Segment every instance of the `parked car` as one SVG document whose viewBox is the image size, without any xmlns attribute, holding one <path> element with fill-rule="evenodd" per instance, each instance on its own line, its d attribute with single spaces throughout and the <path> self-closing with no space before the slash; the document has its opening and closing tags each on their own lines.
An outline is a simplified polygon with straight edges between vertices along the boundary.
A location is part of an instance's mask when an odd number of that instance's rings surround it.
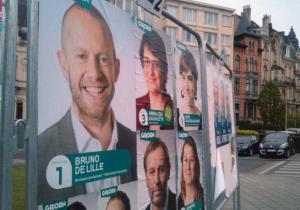
<svg viewBox="0 0 300 210">
<path fill-rule="evenodd" d="M 267 135 L 265 137 L 259 146 L 260 148 L 260 157 L 273 156 L 282 156 L 289 159 L 290 155 L 296 154 L 295 153 L 294 133 L 289 131 L 277 131 L 279 132 L 274 132 Z"/>
<path fill-rule="evenodd" d="M 300 136 L 300 128 L 288 128 L 285 130 L 289 131 L 294 132 L 295 137 L 296 136 Z"/>
<path fill-rule="evenodd" d="M 238 135 L 237 138 L 237 143 L 238 155 L 247 155 L 251 156 L 259 152 L 259 142 L 257 136 L 253 135 Z"/>
</svg>

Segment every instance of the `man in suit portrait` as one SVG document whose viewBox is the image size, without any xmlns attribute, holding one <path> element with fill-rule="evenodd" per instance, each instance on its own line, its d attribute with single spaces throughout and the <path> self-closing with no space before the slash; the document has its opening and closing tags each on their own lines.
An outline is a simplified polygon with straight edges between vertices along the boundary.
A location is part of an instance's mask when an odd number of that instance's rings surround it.
<svg viewBox="0 0 300 210">
<path fill-rule="evenodd" d="M 57 53 L 60 68 L 65 79 L 68 83 L 72 98 L 72 102 L 70 107 L 64 116 L 56 123 L 39 135 L 38 140 L 38 204 L 42 204 L 49 201 L 60 200 L 82 194 L 94 192 L 109 187 L 136 180 L 137 179 L 136 162 L 136 134 L 123 125 L 118 122 L 111 105 L 115 90 L 115 84 L 118 80 L 120 69 L 120 62 L 117 57 L 110 28 L 103 16 L 94 6 L 89 11 L 77 4 L 73 4 L 66 11 L 63 17 L 61 28 L 61 49 Z M 108 178 L 69 187 L 62 189 L 54 189 L 49 186 L 46 177 L 47 165 L 52 158 L 58 155 L 83 153 L 103 151 L 125 149 L 130 152 L 132 165 L 128 173 L 122 176 Z"/>
<path fill-rule="evenodd" d="M 150 142 L 147 147 L 144 156 L 144 170 L 146 179 L 146 183 L 151 202 L 146 208 L 146 210 L 172 210 L 176 209 L 176 197 L 174 193 L 168 188 L 168 182 L 170 175 L 170 170 L 171 168 L 169 155 L 167 147 L 165 143 L 158 138 L 157 140 Z"/>
</svg>

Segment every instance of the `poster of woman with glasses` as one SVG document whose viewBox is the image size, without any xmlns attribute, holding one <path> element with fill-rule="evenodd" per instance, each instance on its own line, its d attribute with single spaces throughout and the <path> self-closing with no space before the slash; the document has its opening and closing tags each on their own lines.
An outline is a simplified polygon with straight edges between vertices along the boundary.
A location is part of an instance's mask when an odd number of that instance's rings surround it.
<svg viewBox="0 0 300 210">
<path fill-rule="evenodd" d="M 174 129 L 173 101 L 172 97 L 173 89 L 173 82 L 172 80 L 173 76 L 171 56 L 171 39 L 163 33 L 161 33 L 155 30 L 149 25 L 141 20 L 137 20 L 137 26 L 136 37 L 139 48 L 138 56 L 136 55 L 137 60 L 136 83 L 136 114 L 137 130 L 167 130 Z"/>
</svg>

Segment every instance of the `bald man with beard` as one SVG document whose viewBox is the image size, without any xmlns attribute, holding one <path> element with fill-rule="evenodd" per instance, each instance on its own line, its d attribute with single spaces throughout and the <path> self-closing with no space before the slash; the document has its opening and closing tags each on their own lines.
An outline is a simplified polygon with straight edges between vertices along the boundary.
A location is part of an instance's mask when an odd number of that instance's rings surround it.
<svg viewBox="0 0 300 210">
<path fill-rule="evenodd" d="M 93 7 L 90 11 L 83 8 L 77 4 L 73 4 L 65 13 L 63 18 L 61 31 L 61 43 L 62 49 L 57 52 L 57 55 L 61 70 L 65 79 L 68 83 L 72 98 L 72 102 L 70 108 L 60 120 L 38 136 L 38 203 L 42 204 L 49 201 L 56 200 L 60 200 L 82 194 L 99 191 L 103 188 L 109 187 L 136 180 L 137 179 L 136 164 L 136 134 L 123 125 L 118 122 L 111 106 L 111 102 L 113 98 L 115 89 L 115 83 L 117 82 L 120 70 L 120 62 L 116 54 L 111 32 L 108 25 L 103 17 L 97 9 Z M 53 189 L 48 183 L 46 179 L 46 172 L 49 161 L 54 157 L 58 155 L 83 153 L 113 150 L 117 149 L 127 149 L 131 155 L 132 166 L 128 173 L 120 177 L 114 177 L 65 188 L 63 189 Z"/>
</svg>

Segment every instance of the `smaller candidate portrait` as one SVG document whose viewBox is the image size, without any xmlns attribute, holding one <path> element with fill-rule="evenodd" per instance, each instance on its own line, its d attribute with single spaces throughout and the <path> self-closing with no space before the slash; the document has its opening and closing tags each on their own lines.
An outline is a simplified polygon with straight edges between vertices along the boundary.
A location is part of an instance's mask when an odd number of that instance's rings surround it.
<svg viewBox="0 0 300 210">
<path fill-rule="evenodd" d="M 152 29 L 152 30 L 143 32 L 139 31 L 140 36 L 139 45 L 139 53 L 137 56 L 139 60 L 137 68 L 138 68 L 136 76 L 136 114 L 137 130 L 170 130 L 174 129 L 174 119 L 172 94 L 173 90 L 172 81 L 172 68 L 170 53 L 170 38 L 164 34 Z"/>
<path fill-rule="evenodd" d="M 130 202 L 129 198 L 125 192 L 121 191 L 117 191 L 117 193 L 111 196 L 108 202 L 107 203 L 106 210 L 131 210 Z"/>
<path fill-rule="evenodd" d="M 187 130 L 185 131 L 194 130 L 200 130 L 202 125 L 201 118 L 202 114 L 200 108 L 201 101 L 200 82 L 200 75 L 195 57 L 196 53 L 192 54 L 192 51 L 187 49 L 180 51 L 179 66 L 179 70 L 177 74 L 177 90 L 178 124 L 178 130 Z"/>
<path fill-rule="evenodd" d="M 138 175 L 139 179 L 138 194 L 138 205 L 139 209 L 144 209 L 148 210 L 155 209 L 162 209 L 171 210 L 176 209 L 176 181 L 175 179 L 176 175 L 175 156 L 176 158 L 175 139 L 175 131 L 165 133 L 161 131 L 149 142 L 147 142 L 142 140 L 140 145 L 142 149 L 142 153 L 138 159 Z"/>
<path fill-rule="evenodd" d="M 177 142 L 177 154 L 179 158 L 180 162 L 178 166 L 179 173 L 178 180 L 178 190 L 179 194 L 177 202 L 178 208 L 179 210 L 184 209 L 191 205 L 197 206 L 199 209 L 203 209 L 203 202 L 204 194 L 202 186 L 200 182 L 201 180 L 200 174 L 201 172 L 201 161 L 199 141 L 200 139 L 200 134 L 198 133 L 189 131 L 188 136 L 183 139 L 179 139 Z"/>
</svg>

